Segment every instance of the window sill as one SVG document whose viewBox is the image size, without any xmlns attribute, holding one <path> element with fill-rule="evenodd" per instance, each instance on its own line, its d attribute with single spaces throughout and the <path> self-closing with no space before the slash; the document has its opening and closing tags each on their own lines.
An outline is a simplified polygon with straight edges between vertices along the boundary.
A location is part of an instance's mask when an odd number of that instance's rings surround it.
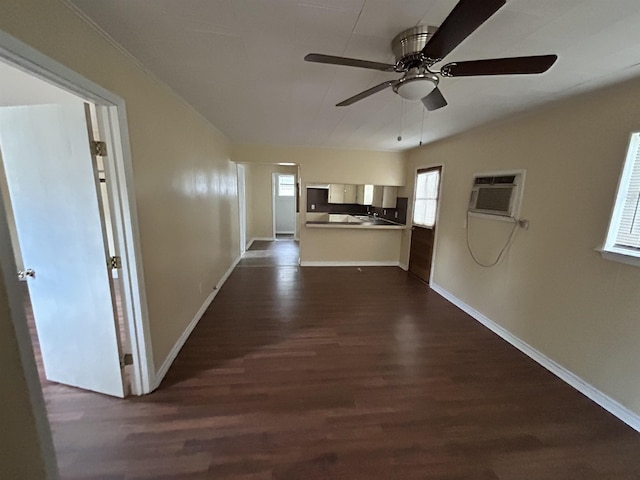
<svg viewBox="0 0 640 480">
<path fill-rule="evenodd" d="M 640 267 L 640 256 L 636 256 L 627 252 L 623 250 L 613 251 L 615 250 L 607 250 L 601 247 L 594 249 L 606 260 L 612 261 L 629 265 L 636 266 Z"/>
</svg>

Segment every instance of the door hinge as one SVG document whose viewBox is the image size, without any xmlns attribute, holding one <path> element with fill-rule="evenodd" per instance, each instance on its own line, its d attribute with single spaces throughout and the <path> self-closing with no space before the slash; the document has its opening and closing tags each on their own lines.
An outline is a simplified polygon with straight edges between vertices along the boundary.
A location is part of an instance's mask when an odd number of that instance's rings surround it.
<svg viewBox="0 0 640 480">
<path fill-rule="evenodd" d="M 91 153 L 96 156 L 107 156 L 107 147 L 106 142 L 100 141 L 92 141 L 90 142 L 91 146 Z"/>
<path fill-rule="evenodd" d="M 120 357 L 120 367 L 123 368 L 129 365 L 133 365 L 133 358 L 132 354 L 128 353 L 124 354 Z"/>
<path fill-rule="evenodd" d="M 118 269 L 122 268 L 122 264 L 121 257 L 119 256 L 113 256 L 109 258 L 108 264 L 110 269 Z"/>
</svg>

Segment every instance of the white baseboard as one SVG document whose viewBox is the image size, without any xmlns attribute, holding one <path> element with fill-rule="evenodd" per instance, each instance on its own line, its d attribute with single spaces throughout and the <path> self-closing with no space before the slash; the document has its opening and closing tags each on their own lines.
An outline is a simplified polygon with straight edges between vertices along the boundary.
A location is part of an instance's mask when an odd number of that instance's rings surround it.
<svg viewBox="0 0 640 480">
<path fill-rule="evenodd" d="M 558 377 L 609 412 L 640 433 L 640 416 L 619 403 L 564 367 L 548 357 L 484 315 L 450 293 L 442 287 L 432 282 L 430 288 L 465 312 L 506 341 Z"/>
<path fill-rule="evenodd" d="M 409 267 L 408 264 L 403 263 L 399 263 L 399 265 L 398 266 L 405 271 L 408 271 Z"/>
<path fill-rule="evenodd" d="M 158 388 L 181 349 L 184 345 L 201 318 L 219 291 L 239 262 L 241 258 L 239 256 L 225 273 L 217 284 L 213 291 L 209 294 L 202 305 L 196 313 L 174 345 L 163 363 L 156 373 L 151 391 Z"/>
<path fill-rule="evenodd" d="M 229 277 L 234 270 L 235 268 L 241 260 L 241 257 L 237 257 L 229 268 L 221 278 L 217 284 L 215 289 L 213 293 L 217 293 Z"/>
<path fill-rule="evenodd" d="M 395 261 L 304 261 L 300 260 L 300 266 L 305 267 L 363 267 L 386 266 L 399 266 L 399 262 Z"/>
</svg>

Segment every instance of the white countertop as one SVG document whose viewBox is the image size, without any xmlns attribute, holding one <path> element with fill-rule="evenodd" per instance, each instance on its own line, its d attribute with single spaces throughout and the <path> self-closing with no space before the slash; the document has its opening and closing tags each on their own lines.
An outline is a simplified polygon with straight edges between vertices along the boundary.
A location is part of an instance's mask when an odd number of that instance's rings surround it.
<svg viewBox="0 0 640 480">
<path fill-rule="evenodd" d="M 364 215 L 336 214 L 320 213 L 307 214 L 307 221 L 304 225 L 309 228 L 342 228 L 355 229 L 378 230 L 402 230 L 408 227 L 405 225 L 397 224 L 390 221 L 374 217 L 368 217 Z"/>
</svg>

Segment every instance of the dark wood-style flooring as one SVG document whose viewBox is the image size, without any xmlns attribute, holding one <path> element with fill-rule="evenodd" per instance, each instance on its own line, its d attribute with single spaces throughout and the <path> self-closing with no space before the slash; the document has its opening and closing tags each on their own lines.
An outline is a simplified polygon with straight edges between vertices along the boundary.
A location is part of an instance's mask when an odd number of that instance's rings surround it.
<svg viewBox="0 0 640 480">
<path fill-rule="evenodd" d="M 44 387 L 62 479 L 103 480 L 168 479 L 285 480 L 342 479 L 539 480 L 640 479 L 640 435 L 559 380 L 399 268 L 301 268 L 294 264 L 278 266 L 263 260 L 274 255 L 244 259 L 226 282 L 177 358 L 160 388 L 148 396 L 118 400 L 57 385 Z M 280 243 L 261 246 L 267 249 L 297 250 L 295 244 Z"/>
</svg>

